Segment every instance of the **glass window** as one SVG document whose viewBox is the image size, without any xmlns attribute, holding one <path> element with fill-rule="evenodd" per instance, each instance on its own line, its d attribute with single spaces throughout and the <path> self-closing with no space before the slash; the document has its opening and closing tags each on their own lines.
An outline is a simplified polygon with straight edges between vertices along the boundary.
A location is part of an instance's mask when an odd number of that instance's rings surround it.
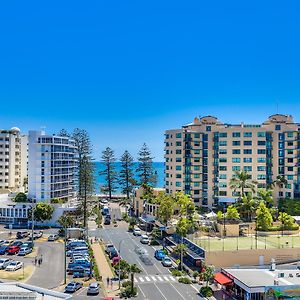
<svg viewBox="0 0 300 300">
<path fill-rule="evenodd" d="M 241 150 L 239 149 L 233 149 L 232 152 L 232 154 L 240 154 L 241 152 Z"/>
<path fill-rule="evenodd" d="M 182 169 L 181 166 L 177 165 L 176 166 L 176 170 L 181 170 Z"/>
<path fill-rule="evenodd" d="M 243 136 L 246 137 L 252 137 L 252 132 L 244 132 Z"/>
<path fill-rule="evenodd" d="M 258 163 L 265 163 L 266 162 L 266 158 L 264 157 L 259 157 L 257 160 Z"/>
<path fill-rule="evenodd" d="M 182 136 L 182 134 L 180 133 L 176 133 L 176 138 L 181 138 Z"/>
<path fill-rule="evenodd" d="M 243 142 L 244 146 L 252 146 L 252 141 L 245 141 Z"/>
<path fill-rule="evenodd" d="M 240 171 L 241 167 L 240 169 L 240 166 L 233 166 L 232 169 L 232 171 Z"/>
<path fill-rule="evenodd" d="M 200 138 L 200 133 L 195 133 L 194 136 L 194 138 Z"/>
<path fill-rule="evenodd" d="M 200 186 L 200 182 L 194 182 L 194 187 L 199 187 Z"/>
<path fill-rule="evenodd" d="M 226 163 L 227 162 L 227 158 L 223 158 L 223 157 L 219 159 L 220 163 Z"/>
<path fill-rule="evenodd" d="M 275 130 L 277 131 L 281 130 L 281 125 L 277 124 L 275 126 Z"/>
<path fill-rule="evenodd" d="M 176 142 L 176 146 L 181 146 L 181 142 Z"/>
<path fill-rule="evenodd" d="M 220 132 L 219 135 L 220 138 L 226 138 L 227 137 L 227 133 L 225 132 Z"/>
<path fill-rule="evenodd" d="M 227 183 L 225 182 L 220 182 L 219 185 L 220 188 L 226 188 L 227 187 Z"/>
<path fill-rule="evenodd" d="M 182 160 L 182 158 L 180 157 L 176 157 L 176 162 L 181 162 Z"/>
<path fill-rule="evenodd" d="M 252 166 L 244 166 L 244 171 L 251 172 L 252 170 Z"/>
<path fill-rule="evenodd" d="M 258 146 L 262 146 L 266 145 L 266 141 L 258 141 L 257 145 L 258 143 Z"/>
<path fill-rule="evenodd" d="M 181 154 L 182 153 L 181 150 L 176 150 L 176 154 Z"/>
<path fill-rule="evenodd" d="M 243 159 L 244 163 L 252 163 L 252 158 L 250 157 L 246 157 Z"/>
<path fill-rule="evenodd" d="M 194 166 L 194 170 L 197 171 L 201 170 L 200 169 L 200 166 Z"/>
<path fill-rule="evenodd" d="M 240 141 L 232 141 L 232 145 L 235 146 L 240 146 Z"/>
<path fill-rule="evenodd" d="M 260 180 L 265 180 L 266 179 L 266 175 L 264 174 L 259 174 L 258 176 L 257 174 L 257 179 Z"/>
<path fill-rule="evenodd" d="M 176 181 L 176 187 L 181 187 L 181 182 Z"/>
<path fill-rule="evenodd" d="M 240 160 L 242 159 L 238 158 L 232 158 L 232 162 L 235 163 L 240 163 Z"/>
<path fill-rule="evenodd" d="M 221 166 L 219 167 L 220 171 L 227 171 L 227 167 L 225 166 Z"/>
<path fill-rule="evenodd" d="M 266 154 L 266 149 L 258 149 L 257 152 L 259 154 Z"/>
<path fill-rule="evenodd" d="M 264 166 L 257 166 L 257 171 L 266 171 L 266 167 Z"/>
<path fill-rule="evenodd" d="M 243 153 L 246 154 L 252 154 L 252 149 L 244 149 Z"/>
<path fill-rule="evenodd" d="M 219 178 L 222 179 L 227 179 L 227 175 L 225 174 L 220 174 Z"/>
<path fill-rule="evenodd" d="M 200 178 L 200 174 L 194 174 L 194 178 Z"/>
<path fill-rule="evenodd" d="M 221 154 L 227 154 L 227 149 L 220 149 L 219 152 Z"/>
<path fill-rule="evenodd" d="M 257 137 L 266 137 L 266 132 L 258 132 L 257 135 Z"/>
<path fill-rule="evenodd" d="M 232 137 L 240 137 L 241 136 L 240 132 L 233 132 L 232 135 Z"/>
<path fill-rule="evenodd" d="M 287 175 L 287 180 L 293 180 L 293 175 Z"/>
<path fill-rule="evenodd" d="M 211 126 L 206 126 L 206 131 L 211 131 Z"/>
<path fill-rule="evenodd" d="M 287 136 L 290 138 L 294 137 L 293 136 L 293 132 L 287 132 Z"/>
<path fill-rule="evenodd" d="M 219 144 L 221 146 L 227 146 L 227 141 L 220 141 Z"/>
</svg>

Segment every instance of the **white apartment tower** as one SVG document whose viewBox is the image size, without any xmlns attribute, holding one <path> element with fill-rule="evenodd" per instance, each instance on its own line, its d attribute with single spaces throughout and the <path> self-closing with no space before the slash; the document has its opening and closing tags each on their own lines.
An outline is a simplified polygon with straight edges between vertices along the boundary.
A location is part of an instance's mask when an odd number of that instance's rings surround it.
<svg viewBox="0 0 300 300">
<path fill-rule="evenodd" d="M 167 130 L 165 134 L 165 157 L 166 161 L 165 178 L 166 191 L 170 193 L 181 191 L 190 194 L 196 205 L 210 207 L 217 204 L 221 198 L 233 198 L 239 196 L 230 187 L 230 179 L 234 176 L 236 171 L 247 171 L 258 184 L 258 188 L 265 188 L 271 186 L 277 176 L 284 176 L 288 183 L 281 187 L 277 186 L 273 187 L 273 199 L 284 198 L 300 198 L 300 124 L 295 123 L 292 116 L 277 114 L 271 116 L 261 124 L 226 124 L 219 121 L 216 117 L 208 116 L 200 118 L 196 117 L 192 123 L 175 130 Z"/>
<path fill-rule="evenodd" d="M 24 191 L 25 181 L 26 176 L 27 178 L 27 136 L 20 134 L 20 128 L 14 127 L 9 130 L 0 130 L 0 193 L 4 193 Z"/>
<path fill-rule="evenodd" d="M 29 131 L 28 142 L 29 151 L 28 152 L 28 180 L 29 187 L 28 196 L 38 202 L 49 202 L 54 198 L 58 198 L 66 202 L 71 201 L 75 199 L 75 182 L 76 160 L 76 151 L 75 142 L 68 137 L 64 137 L 53 135 L 47 135 L 42 131 Z"/>
</svg>

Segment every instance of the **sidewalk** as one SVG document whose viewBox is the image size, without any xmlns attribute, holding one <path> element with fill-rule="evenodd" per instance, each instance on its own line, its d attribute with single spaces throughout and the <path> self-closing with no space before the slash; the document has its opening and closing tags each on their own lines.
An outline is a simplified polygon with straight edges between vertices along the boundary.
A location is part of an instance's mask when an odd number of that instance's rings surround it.
<svg viewBox="0 0 300 300">
<path fill-rule="evenodd" d="M 114 276 L 109 264 L 107 260 L 104 252 L 99 243 L 93 243 L 91 246 L 93 251 L 100 275 L 102 278 L 103 285 L 105 288 L 106 294 L 109 296 L 116 296 L 119 292 L 118 286 L 118 282 L 117 281 L 113 281 L 112 287 L 110 282 L 108 286 L 107 283 L 107 278 L 114 278 Z"/>
</svg>

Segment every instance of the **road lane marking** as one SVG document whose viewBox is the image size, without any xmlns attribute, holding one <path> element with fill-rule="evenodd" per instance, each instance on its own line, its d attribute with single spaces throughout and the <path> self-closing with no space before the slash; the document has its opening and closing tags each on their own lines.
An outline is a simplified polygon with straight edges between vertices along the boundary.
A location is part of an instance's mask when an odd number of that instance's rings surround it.
<svg viewBox="0 0 300 300">
<path fill-rule="evenodd" d="M 167 276 L 163 276 L 164 279 L 169 282 L 169 278 Z"/>
<path fill-rule="evenodd" d="M 146 276 L 145 278 L 147 282 L 148 280 L 148 282 L 152 280 L 150 278 Z"/>
<path fill-rule="evenodd" d="M 81 292 L 83 292 L 88 288 L 83 287 L 83 289 L 82 287 L 76 295 L 79 295 L 83 293 Z"/>
<path fill-rule="evenodd" d="M 146 281 L 141 277 L 139 277 L 139 280 L 142 282 Z"/>
<path fill-rule="evenodd" d="M 185 300 L 186 298 L 186 296 L 185 298 L 171 282 L 170 284 L 177 292 L 182 298 L 183 299 Z"/>
<path fill-rule="evenodd" d="M 155 276 L 151 276 L 152 280 L 156 282 L 157 280 Z"/>
<path fill-rule="evenodd" d="M 156 277 L 160 280 L 158 281 L 161 281 L 162 283 L 163 279 L 159 276 Z"/>
<path fill-rule="evenodd" d="M 165 300 L 168 300 L 162 292 L 157 285 L 157 284 L 154 283 L 155 286 L 161 294 Z"/>
<path fill-rule="evenodd" d="M 174 282 L 177 280 L 173 277 L 170 277 L 170 279 Z"/>
<path fill-rule="evenodd" d="M 138 281 L 135 277 L 134 279 L 134 282 L 137 283 L 138 283 Z"/>
<path fill-rule="evenodd" d="M 141 290 L 141 286 L 138 286 L 138 287 L 143 295 L 144 299 L 149 299 L 147 298 L 146 297 L 146 296 L 142 289 Z"/>
</svg>

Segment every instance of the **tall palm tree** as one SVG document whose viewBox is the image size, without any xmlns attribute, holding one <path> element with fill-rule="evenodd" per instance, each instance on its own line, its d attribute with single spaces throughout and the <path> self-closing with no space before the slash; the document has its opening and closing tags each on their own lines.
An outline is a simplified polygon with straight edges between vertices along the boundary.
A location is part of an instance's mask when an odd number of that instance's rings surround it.
<svg viewBox="0 0 300 300">
<path fill-rule="evenodd" d="M 274 203 L 273 197 L 272 196 L 272 192 L 274 192 L 270 189 L 259 189 L 257 192 L 257 197 L 256 197 L 259 201 L 263 201 L 268 208 L 270 208 Z"/>
<path fill-rule="evenodd" d="M 238 208 L 239 213 L 242 217 L 243 218 L 251 222 L 252 220 L 253 215 L 255 212 L 258 206 L 258 202 L 252 197 L 252 193 L 249 193 L 241 198 L 236 204 L 237 210 Z"/>
<path fill-rule="evenodd" d="M 131 275 L 131 292 L 133 295 L 134 285 L 134 274 L 137 273 L 141 273 L 141 271 L 137 266 L 136 264 L 132 264 L 134 265 L 129 265 L 128 271 Z"/>
<path fill-rule="evenodd" d="M 234 177 L 230 179 L 230 188 L 235 192 L 240 189 L 240 193 L 241 197 L 245 196 L 245 189 L 250 189 L 254 194 L 255 192 L 255 188 L 257 184 L 257 182 L 253 180 L 251 174 L 250 174 L 245 171 L 240 171 L 242 172 L 236 171 Z"/>
</svg>

